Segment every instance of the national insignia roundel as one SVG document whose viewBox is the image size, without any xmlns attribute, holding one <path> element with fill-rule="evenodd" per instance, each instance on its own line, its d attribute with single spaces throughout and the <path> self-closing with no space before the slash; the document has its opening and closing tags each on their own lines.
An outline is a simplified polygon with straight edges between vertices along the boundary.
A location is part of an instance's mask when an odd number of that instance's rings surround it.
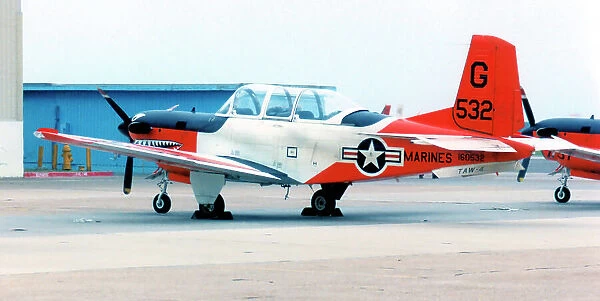
<svg viewBox="0 0 600 301">
<path fill-rule="evenodd" d="M 373 138 L 367 138 L 360 142 L 356 148 L 350 147 L 342 147 L 342 160 L 354 160 L 357 167 L 362 173 L 371 176 L 379 175 L 385 169 L 387 164 L 402 165 L 403 157 L 403 149 L 399 148 L 395 149 L 387 148 L 383 141 Z"/>
</svg>

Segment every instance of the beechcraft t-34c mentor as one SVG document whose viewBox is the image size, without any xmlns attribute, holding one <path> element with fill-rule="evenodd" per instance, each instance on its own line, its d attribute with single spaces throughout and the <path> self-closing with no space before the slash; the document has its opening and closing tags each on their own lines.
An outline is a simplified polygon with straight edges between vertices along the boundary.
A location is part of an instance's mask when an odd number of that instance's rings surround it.
<svg viewBox="0 0 600 301">
<path fill-rule="evenodd" d="M 43 128 L 36 130 L 35 135 L 42 139 L 116 153 L 128 156 L 124 178 L 124 193 L 130 193 L 133 157 L 155 162 L 162 170 L 160 183 L 161 191 L 154 197 L 153 206 L 156 212 L 165 213 L 170 210 L 171 200 L 167 192 L 167 184 L 171 181 L 190 183 L 200 209 L 193 214 L 197 218 L 227 218 L 224 200 L 220 193 L 227 181 L 256 183 L 262 185 L 281 185 L 288 188 L 298 184 L 321 185 L 311 197 L 311 207 L 304 208 L 303 215 L 327 216 L 340 212 L 335 205 L 352 182 L 394 178 L 431 172 L 440 177 L 467 176 L 521 169 L 520 160 L 532 155 L 533 147 L 524 143 L 506 139 L 524 126 L 515 46 L 497 37 L 474 35 L 472 40 L 454 106 L 433 112 L 404 119 L 367 111 L 338 93 L 328 90 L 255 84 L 240 86 L 216 113 L 203 113 L 162 110 L 144 111 L 130 118 L 103 90 L 98 90 L 124 122 L 118 127 L 132 142 L 126 143 L 59 133 L 55 130 Z"/>
</svg>

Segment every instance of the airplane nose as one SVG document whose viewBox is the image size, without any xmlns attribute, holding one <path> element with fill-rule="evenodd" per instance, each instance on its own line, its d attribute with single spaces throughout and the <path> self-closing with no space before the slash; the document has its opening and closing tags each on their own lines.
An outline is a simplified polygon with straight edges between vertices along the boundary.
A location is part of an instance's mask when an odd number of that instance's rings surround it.
<svg viewBox="0 0 600 301">
<path fill-rule="evenodd" d="M 119 124 L 118 127 L 119 132 L 125 136 L 128 137 L 130 136 L 128 130 L 127 131 L 127 127 L 126 123 L 122 122 L 124 123 Z"/>
<path fill-rule="evenodd" d="M 152 128 L 148 123 L 144 122 L 133 122 L 129 124 L 128 128 L 129 132 L 136 134 L 148 134 L 151 130 Z"/>
</svg>

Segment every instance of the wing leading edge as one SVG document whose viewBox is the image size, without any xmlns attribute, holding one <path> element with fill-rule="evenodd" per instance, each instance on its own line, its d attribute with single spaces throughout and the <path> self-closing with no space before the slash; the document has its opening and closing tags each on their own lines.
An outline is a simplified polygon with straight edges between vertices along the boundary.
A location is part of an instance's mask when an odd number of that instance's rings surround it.
<svg viewBox="0 0 600 301">
<path fill-rule="evenodd" d="M 50 141 L 80 146 L 102 151 L 110 152 L 142 159 L 153 162 L 196 171 L 203 172 L 223 174 L 229 178 L 235 180 L 262 183 L 271 183 L 279 181 L 280 178 L 245 164 L 232 160 L 213 155 L 201 154 L 171 149 L 160 148 L 154 147 L 88 137 L 58 133 L 56 129 L 40 128 L 33 134 L 38 138 Z"/>
</svg>

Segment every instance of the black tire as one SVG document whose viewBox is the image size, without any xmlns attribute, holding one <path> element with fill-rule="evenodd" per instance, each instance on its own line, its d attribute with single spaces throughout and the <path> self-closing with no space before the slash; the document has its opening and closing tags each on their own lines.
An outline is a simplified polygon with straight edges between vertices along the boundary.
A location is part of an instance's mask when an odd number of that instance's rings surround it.
<svg viewBox="0 0 600 301">
<path fill-rule="evenodd" d="M 570 190 L 566 187 L 559 187 L 555 190 L 554 195 L 554 199 L 559 203 L 567 203 L 570 199 L 571 195 Z"/>
<path fill-rule="evenodd" d="M 336 206 L 336 201 L 334 198 L 330 197 L 321 189 L 321 190 L 316 191 L 313 195 L 311 199 L 311 206 L 315 211 L 318 216 L 330 216 L 334 210 Z"/>
<path fill-rule="evenodd" d="M 163 214 L 168 213 L 171 208 L 171 201 L 170 197 L 166 194 L 162 194 L 161 197 L 161 201 L 157 200 L 160 194 L 158 194 L 154 197 L 153 202 L 153 207 L 156 213 Z"/>
<path fill-rule="evenodd" d="M 222 196 L 219 194 L 214 202 L 214 204 L 213 209 L 211 213 L 214 216 L 222 216 L 225 210 L 225 202 Z"/>
</svg>

